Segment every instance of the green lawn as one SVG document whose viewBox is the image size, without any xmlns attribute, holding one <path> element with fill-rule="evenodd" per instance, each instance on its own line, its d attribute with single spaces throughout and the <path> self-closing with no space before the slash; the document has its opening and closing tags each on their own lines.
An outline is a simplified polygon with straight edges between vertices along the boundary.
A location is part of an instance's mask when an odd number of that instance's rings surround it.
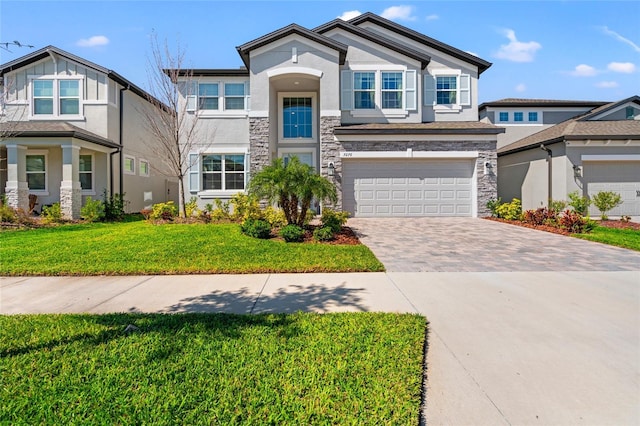
<svg viewBox="0 0 640 426">
<path fill-rule="evenodd" d="M 259 315 L 194 314 L 33 315 L 0 316 L 0 424 L 224 424 L 267 424 L 290 425 L 331 424 L 418 425 L 421 396 L 423 352 L 426 326 L 425 318 L 417 315 L 368 313 L 318 314 L 296 313 Z M 140 330 L 125 332 L 127 324 L 134 324 Z"/>
<path fill-rule="evenodd" d="M 590 233 L 580 234 L 573 234 L 574 237 L 607 244 L 630 249 L 640 251 L 640 231 L 629 229 L 619 229 L 597 226 Z"/>
<path fill-rule="evenodd" d="M 274 240 L 259 240 L 243 235 L 238 224 L 184 224 L 156 225 L 141 221 L 134 222 L 83 224 L 26 230 L 0 231 L 0 275 L 77 275 L 152 274 L 228 273 L 297 272 L 330 272 L 383 271 L 383 266 L 366 246 L 288 243 Z"/>
</svg>

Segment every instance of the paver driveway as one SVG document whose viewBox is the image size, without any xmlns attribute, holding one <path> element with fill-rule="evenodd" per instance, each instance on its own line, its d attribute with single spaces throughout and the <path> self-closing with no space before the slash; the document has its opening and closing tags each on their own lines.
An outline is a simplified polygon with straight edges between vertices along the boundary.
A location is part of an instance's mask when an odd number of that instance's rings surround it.
<svg viewBox="0 0 640 426">
<path fill-rule="evenodd" d="M 348 224 L 358 235 L 363 243 L 369 247 L 390 272 L 499 272 L 524 271 L 640 271 L 640 253 L 602 244 L 477 218 L 350 218 Z"/>
</svg>

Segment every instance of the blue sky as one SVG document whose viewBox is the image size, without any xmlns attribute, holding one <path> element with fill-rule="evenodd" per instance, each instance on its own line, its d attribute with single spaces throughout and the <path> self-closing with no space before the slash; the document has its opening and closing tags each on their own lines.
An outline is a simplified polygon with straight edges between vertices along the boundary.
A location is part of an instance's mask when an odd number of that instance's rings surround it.
<svg viewBox="0 0 640 426">
<path fill-rule="evenodd" d="M 16 41 L 39 48 L 53 45 L 115 71 L 142 87 L 147 88 L 147 60 L 150 50 L 150 34 L 155 30 L 159 37 L 173 43 L 178 40 L 187 50 L 186 67 L 203 68 L 234 68 L 243 64 L 234 47 L 291 23 L 313 28 L 338 17 L 359 12 L 373 12 L 448 44 L 492 62 L 493 66 L 482 74 L 479 84 L 479 100 L 483 102 L 509 97 L 616 101 L 640 93 L 640 1 L 634 1 L 381 1 L 180 1 L 21 1 L 0 0 L 0 43 Z M 0 48 L 0 64 L 29 53 L 33 49 L 9 45 L 7 50 Z"/>
</svg>

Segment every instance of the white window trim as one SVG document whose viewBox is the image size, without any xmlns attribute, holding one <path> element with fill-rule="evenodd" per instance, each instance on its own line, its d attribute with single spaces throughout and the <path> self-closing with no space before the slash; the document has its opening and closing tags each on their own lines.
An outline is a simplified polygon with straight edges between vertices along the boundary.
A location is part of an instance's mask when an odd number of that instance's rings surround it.
<svg viewBox="0 0 640 426">
<path fill-rule="evenodd" d="M 319 132 L 317 115 L 317 96 L 316 92 L 278 92 L 278 142 L 282 144 L 318 143 L 318 132 Z M 283 133 L 283 99 L 288 97 L 310 97 L 312 100 L 312 138 L 284 138 Z"/>
<path fill-rule="evenodd" d="M 187 112 L 195 113 L 200 118 L 215 118 L 219 117 L 230 118 L 246 118 L 250 110 L 250 87 L 249 80 L 217 80 L 213 81 L 205 80 L 195 80 L 191 82 L 196 86 L 192 90 L 192 94 L 186 96 L 187 108 Z M 199 84 L 218 84 L 218 109 L 213 109 L 201 110 L 199 107 Z M 226 97 L 224 93 L 226 84 L 244 84 L 245 90 L 244 97 L 244 109 L 225 109 Z M 229 96 L 232 98 L 238 98 L 241 96 Z M 188 106 L 191 101 L 194 106 Z"/>
<path fill-rule="evenodd" d="M 313 148 L 290 148 L 280 148 L 278 151 L 278 158 L 284 158 L 285 154 L 306 154 L 311 153 L 312 157 L 312 165 L 315 170 L 317 170 L 316 163 L 316 150 Z"/>
<path fill-rule="evenodd" d="M 29 189 L 29 193 L 40 196 L 49 196 L 49 184 L 48 179 L 49 173 L 48 150 L 34 150 L 28 149 L 25 155 L 25 162 L 26 160 L 26 156 L 37 155 L 43 155 L 45 163 L 45 190 L 39 190 Z M 28 174 L 30 172 L 26 172 L 26 163 L 25 165 L 25 174 Z"/>
<path fill-rule="evenodd" d="M 410 111 L 417 111 L 418 107 L 418 101 L 415 102 L 415 108 L 411 109 L 407 108 L 407 90 L 414 90 L 417 94 L 417 76 L 414 89 L 408 89 L 407 79 L 407 75 L 410 70 L 406 66 L 396 65 L 358 65 L 343 71 L 350 71 L 350 91 L 346 91 L 352 97 L 349 112 L 352 117 L 370 117 L 404 118 L 408 116 Z M 382 108 L 382 72 L 401 72 L 403 75 L 403 86 L 402 90 L 403 104 L 403 108 L 393 109 Z M 375 76 L 374 79 L 374 103 L 375 107 L 372 109 L 355 109 L 355 72 L 373 72 Z M 341 96 L 346 96 L 344 90 Z M 416 77 L 419 73 L 414 70 Z M 341 79 L 343 74 L 341 72 Z"/>
<path fill-rule="evenodd" d="M 472 95 L 472 80 L 470 74 L 464 74 L 460 69 L 436 69 L 430 71 L 430 74 L 424 74 L 423 83 L 423 105 L 432 107 L 436 113 L 459 113 L 465 106 L 469 106 L 473 104 Z M 457 104 L 437 104 L 437 77 L 448 77 L 446 76 L 456 77 L 456 96 Z M 461 91 L 466 89 L 461 88 L 462 85 L 461 80 L 465 75 L 469 80 L 469 86 L 467 90 L 469 91 L 469 103 L 461 103 Z M 428 88 L 433 86 L 433 100 L 431 104 L 426 101 L 429 99 L 428 92 Z M 426 79 L 433 79 L 433 85 L 427 84 Z"/>
<path fill-rule="evenodd" d="M 136 173 L 136 163 L 135 158 L 134 156 L 126 155 L 125 153 L 123 161 L 123 174 L 130 175 L 135 175 Z M 126 160 L 128 159 L 132 160 L 132 162 L 133 166 L 131 171 L 126 169 Z"/>
<path fill-rule="evenodd" d="M 145 177 L 149 177 L 150 175 L 150 163 L 148 160 L 140 158 L 139 160 L 138 158 L 138 171 L 140 176 Z M 142 167 L 143 163 L 147 165 L 147 171 L 145 172 L 142 171 Z"/>
<path fill-rule="evenodd" d="M 91 173 L 92 189 L 88 190 L 86 190 L 82 189 L 81 193 L 83 194 L 81 195 L 96 195 L 95 186 L 95 157 L 93 153 L 86 153 L 80 152 L 80 154 L 78 155 L 85 156 L 90 156 L 91 158 Z M 86 172 L 81 172 L 79 169 L 78 173 L 88 173 Z"/>
<path fill-rule="evenodd" d="M 84 92 L 85 80 L 83 76 L 79 75 L 68 76 L 60 75 L 27 75 L 27 94 L 29 105 L 28 119 L 33 120 L 65 120 L 69 121 L 80 120 L 84 120 Z M 33 80 L 53 80 L 53 114 L 34 114 L 35 103 L 33 101 Z M 60 80 L 75 80 L 79 82 L 79 92 L 78 96 L 79 102 L 79 114 L 75 115 L 69 114 L 60 114 L 60 107 L 59 84 Z"/>
<path fill-rule="evenodd" d="M 190 193 L 196 192 L 199 197 L 204 198 L 226 197 L 241 192 L 246 192 L 248 181 L 248 177 L 249 173 L 248 168 L 248 155 L 246 150 L 242 151 L 234 150 L 236 151 L 222 152 L 216 151 L 209 152 L 191 153 L 191 155 L 198 155 L 198 167 L 196 171 L 190 170 L 190 173 L 197 173 L 198 179 L 198 190 L 193 190 L 189 188 Z M 244 155 L 244 189 L 221 189 L 207 190 L 201 189 L 203 186 L 203 177 L 204 173 L 201 166 L 203 157 L 208 155 L 220 155 L 224 157 L 221 174 L 222 174 L 222 183 L 225 187 L 225 174 L 224 165 L 226 161 L 226 156 L 231 155 Z"/>
</svg>

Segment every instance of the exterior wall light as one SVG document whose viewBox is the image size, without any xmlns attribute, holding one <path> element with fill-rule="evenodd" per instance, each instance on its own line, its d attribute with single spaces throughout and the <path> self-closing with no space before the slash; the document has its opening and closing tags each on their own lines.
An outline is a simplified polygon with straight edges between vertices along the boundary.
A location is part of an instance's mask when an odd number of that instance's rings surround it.
<svg viewBox="0 0 640 426">
<path fill-rule="evenodd" d="M 581 167 L 577 165 L 573 165 L 574 178 L 575 177 L 577 178 L 582 177 L 582 169 Z"/>
<path fill-rule="evenodd" d="M 328 176 L 332 177 L 335 176 L 335 166 L 333 162 L 329 162 L 328 167 Z"/>
</svg>

